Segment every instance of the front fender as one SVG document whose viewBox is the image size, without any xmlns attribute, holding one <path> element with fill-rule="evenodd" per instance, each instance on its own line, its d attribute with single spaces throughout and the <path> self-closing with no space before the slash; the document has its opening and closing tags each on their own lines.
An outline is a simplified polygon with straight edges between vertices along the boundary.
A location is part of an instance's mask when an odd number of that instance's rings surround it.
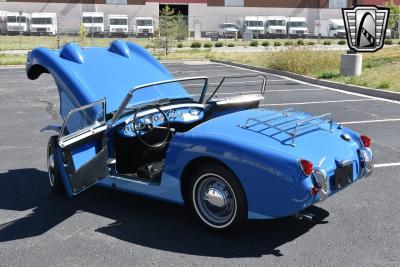
<svg viewBox="0 0 400 267">
<path fill-rule="evenodd" d="M 241 183 L 246 194 L 250 218 L 272 218 L 286 216 L 299 212 L 312 203 L 314 199 L 310 196 L 309 191 L 312 182 L 310 178 L 305 176 L 301 171 L 296 157 L 274 150 L 270 150 L 262 146 L 249 142 L 244 143 L 233 139 L 228 139 L 218 135 L 200 134 L 194 134 L 189 132 L 175 135 L 170 144 L 168 155 L 165 164 L 164 172 L 169 175 L 178 179 L 182 178 L 184 167 L 194 160 L 201 157 L 211 158 L 220 161 L 229 168 L 237 176 Z"/>
</svg>

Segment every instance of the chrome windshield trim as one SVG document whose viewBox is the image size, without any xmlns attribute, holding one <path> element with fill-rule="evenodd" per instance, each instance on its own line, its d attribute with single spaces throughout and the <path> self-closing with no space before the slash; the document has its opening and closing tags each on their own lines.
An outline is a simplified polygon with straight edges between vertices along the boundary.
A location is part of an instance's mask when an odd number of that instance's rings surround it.
<svg viewBox="0 0 400 267">
<path fill-rule="evenodd" d="M 205 81 L 200 99 L 199 98 L 199 103 L 203 103 L 207 89 L 208 85 L 208 77 L 204 76 L 196 76 L 198 77 L 193 77 L 174 79 L 159 81 L 140 85 L 136 86 L 135 87 L 131 89 L 122 102 L 112 119 L 112 125 L 113 125 L 118 121 L 126 107 L 132 98 L 134 92 L 148 87 L 157 85 L 166 84 L 177 82 L 195 80 L 203 80 Z"/>
</svg>

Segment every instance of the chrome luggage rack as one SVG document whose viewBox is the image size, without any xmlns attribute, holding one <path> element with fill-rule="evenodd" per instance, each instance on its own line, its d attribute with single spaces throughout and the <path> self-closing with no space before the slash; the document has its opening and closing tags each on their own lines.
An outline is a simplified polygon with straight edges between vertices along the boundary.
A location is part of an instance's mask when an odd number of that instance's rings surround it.
<svg viewBox="0 0 400 267">
<path fill-rule="evenodd" d="M 290 116 L 290 113 L 294 113 L 298 115 L 306 113 L 304 112 L 297 111 L 292 108 L 288 108 L 280 111 L 276 111 L 265 109 L 261 109 L 264 111 L 269 113 L 256 118 L 249 118 L 244 125 L 240 125 L 238 126 L 244 129 L 249 129 L 255 126 L 259 125 L 263 125 L 268 127 L 258 131 L 263 131 L 269 128 L 275 129 L 280 133 L 284 133 L 291 137 L 291 144 L 289 145 L 295 146 L 295 140 L 299 130 L 303 131 L 304 130 L 313 127 L 318 127 L 319 129 L 326 130 L 320 124 L 329 123 L 330 125 L 330 133 L 333 129 L 333 119 L 323 119 L 330 116 L 333 114 L 328 113 L 316 116 L 313 116 L 303 119 L 288 120 L 284 122 L 280 121 L 276 125 L 271 122 Z M 291 126 L 287 129 L 283 129 L 282 125 L 288 124 L 290 123 L 295 125 Z M 320 121 L 313 122 L 317 120 Z"/>
</svg>

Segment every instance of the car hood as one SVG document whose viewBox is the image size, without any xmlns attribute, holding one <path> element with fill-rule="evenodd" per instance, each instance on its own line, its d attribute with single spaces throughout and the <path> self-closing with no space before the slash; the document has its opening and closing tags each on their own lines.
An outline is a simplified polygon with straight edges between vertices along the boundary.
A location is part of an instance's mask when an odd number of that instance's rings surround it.
<svg viewBox="0 0 400 267">
<path fill-rule="evenodd" d="M 36 79 L 43 73 L 51 73 L 57 85 L 60 97 L 60 114 L 64 118 L 71 109 L 86 105 L 104 98 L 106 99 L 106 113 L 116 111 L 129 91 L 136 86 L 159 81 L 174 79 L 168 70 L 143 48 L 133 43 L 117 40 L 107 48 L 96 47 L 81 48 L 76 44 L 70 43 L 58 50 L 52 50 L 45 48 L 36 48 L 29 53 L 26 66 L 27 76 L 31 79 Z M 146 88 L 137 92 L 131 100 L 131 104 L 153 101 L 162 98 L 176 98 L 187 97 L 188 93 L 178 84 L 172 84 L 167 90 L 158 90 L 157 87 Z"/>
<path fill-rule="evenodd" d="M 198 135 L 219 136 L 233 144 L 241 144 L 246 143 L 250 146 L 260 146 L 271 151 L 271 149 L 299 158 L 303 158 L 312 161 L 315 166 L 319 165 L 327 170 L 334 169 L 338 162 L 345 160 L 351 160 L 357 157 L 357 152 L 360 142 L 357 134 L 348 129 L 340 129 L 336 123 L 333 123 L 332 131 L 330 131 L 330 123 L 323 123 L 317 126 L 305 125 L 298 129 L 294 147 L 292 144 L 292 138 L 287 134 L 281 132 L 275 129 L 248 119 L 255 118 L 264 121 L 268 120 L 273 125 L 291 132 L 296 125 L 296 121 L 311 117 L 309 114 L 295 111 L 290 111 L 287 116 L 282 116 L 282 113 L 273 110 L 261 109 L 253 109 L 233 113 L 212 119 L 192 129 L 191 132 L 194 136 Z M 349 141 L 344 140 L 341 135 L 346 134 L 351 137 Z M 242 127 L 247 124 L 255 126 L 246 129 Z M 280 119 L 270 120 L 277 117 L 281 117 Z M 320 120 L 315 120 L 314 124 Z"/>
</svg>

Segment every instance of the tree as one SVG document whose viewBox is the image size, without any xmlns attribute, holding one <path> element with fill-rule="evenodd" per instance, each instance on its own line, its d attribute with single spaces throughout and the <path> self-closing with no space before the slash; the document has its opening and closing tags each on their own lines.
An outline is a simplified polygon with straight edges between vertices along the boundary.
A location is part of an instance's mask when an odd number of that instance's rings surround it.
<svg viewBox="0 0 400 267">
<path fill-rule="evenodd" d="M 399 6 L 392 0 L 388 1 L 386 1 L 385 6 L 390 9 L 390 15 L 389 13 L 388 23 L 387 27 L 391 29 L 395 29 L 398 35 L 399 30 L 400 12 L 400 6 Z"/>
<path fill-rule="evenodd" d="M 154 46 L 157 48 L 162 48 L 165 50 L 165 54 L 168 54 L 170 47 L 174 46 L 174 43 L 178 40 L 182 40 L 187 38 L 188 34 L 187 26 L 184 18 L 181 13 L 175 14 L 175 10 L 171 8 L 167 5 L 164 9 L 162 9 L 160 13 L 159 24 L 159 33 L 154 40 Z"/>
</svg>

